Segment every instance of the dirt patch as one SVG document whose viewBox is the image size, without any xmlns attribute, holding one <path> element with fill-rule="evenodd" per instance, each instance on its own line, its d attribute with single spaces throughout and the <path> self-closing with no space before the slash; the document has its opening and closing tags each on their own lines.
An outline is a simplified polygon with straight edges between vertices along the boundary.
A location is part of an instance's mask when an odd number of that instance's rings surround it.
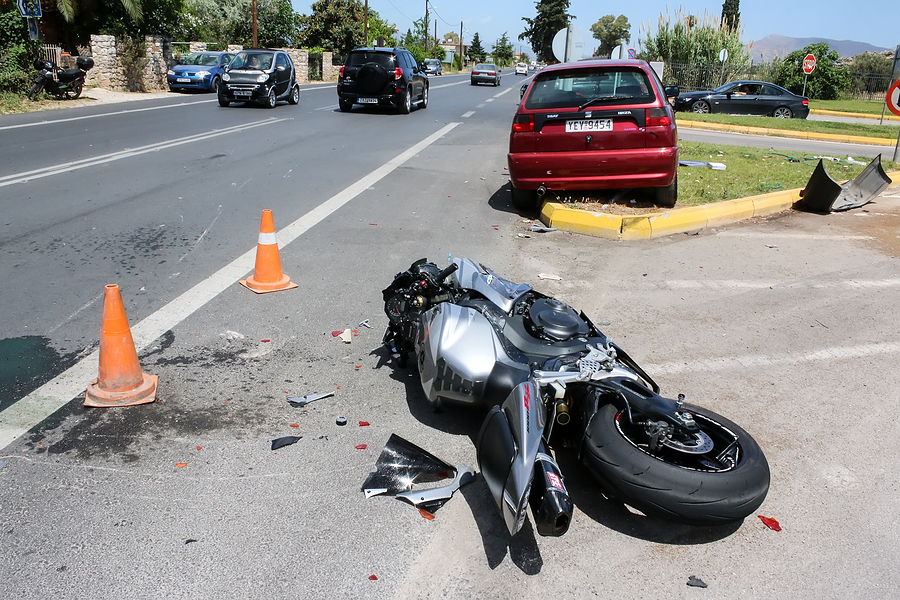
<svg viewBox="0 0 900 600">
<path fill-rule="evenodd" d="M 548 194 L 547 200 L 563 204 L 567 208 L 582 210 L 594 213 L 600 213 L 624 216 L 637 216 L 661 212 L 665 211 L 648 198 L 645 192 L 640 190 L 612 190 L 608 192 L 576 193 L 566 193 L 552 195 Z"/>
<path fill-rule="evenodd" d="M 85 88 L 80 98 L 73 100 L 62 100 L 54 98 L 46 98 L 38 101 L 22 100 L 20 108 L 21 112 L 32 112 L 63 109 L 81 106 L 103 105 L 160 98 L 175 95 L 171 92 L 166 91 L 144 92 L 130 92 L 110 90 L 100 87 L 95 88 Z"/>
</svg>

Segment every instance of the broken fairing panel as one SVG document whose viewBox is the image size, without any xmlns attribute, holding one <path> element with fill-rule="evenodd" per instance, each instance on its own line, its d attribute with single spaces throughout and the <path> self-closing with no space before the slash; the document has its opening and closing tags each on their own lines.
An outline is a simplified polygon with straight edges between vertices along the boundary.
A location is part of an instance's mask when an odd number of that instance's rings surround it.
<svg viewBox="0 0 900 600">
<path fill-rule="evenodd" d="M 294 407 L 302 407 L 314 401 L 328 397 L 333 396 L 335 392 L 326 392 L 324 393 L 309 394 L 301 397 L 291 397 L 286 400 Z"/>
<path fill-rule="evenodd" d="M 844 211 L 862 206 L 873 200 L 892 183 L 884 171 L 880 154 L 854 179 L 842 185 L 835 182 L 825 170 L 822 158 L 818 162 L 817 166 L 807 185 L 800 193 L 801 199 L 793 205 L 795 209 L 822 214 L 828 214 L 833 211 Z"/>
<path fill-rule="evenodd" d="M 445 504 L 459 488 L 475 479 L 475 471 L 471 468 L 461 464 L 457 469 L 457 474 L 452 483 L 446 486 L 422 490 L 413 491 L 397 494 L 397 499 L 405 501 L 420 509 L 423 509 L 429 512 L 433 512 Z"/>
<path fill-rule="evenodd" d="M 367 498 L 379 494 L 395 494 L 411 490 L 413 484 L 435 482 L 455 476 L 457 469 L 428 452 L 395 434 L 392 434 L 376 463 L 374 471 L 369 474 L 361 488 Z"/>
</svg>

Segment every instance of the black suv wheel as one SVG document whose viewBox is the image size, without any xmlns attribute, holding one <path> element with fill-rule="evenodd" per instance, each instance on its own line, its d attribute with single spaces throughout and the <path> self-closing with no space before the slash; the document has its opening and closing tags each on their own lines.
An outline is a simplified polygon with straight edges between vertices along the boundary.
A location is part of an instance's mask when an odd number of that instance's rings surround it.
<svg viewBox="0 0 900 600">
<path fill-rule="evenodd" d="M 400 112 L 406 114 L 410 112 L 413 104 L 417 104 L 424 108 L 427 104 L 428 77 L 423 68 L 417 64 L 411 53 L 403 48 L 355 48 L 348 54 L 345 64 L 341 67 L 337 88 L 340 111 L 349 112 L 354 104 L 390 106 L 396 107 Z"/>
</svg>

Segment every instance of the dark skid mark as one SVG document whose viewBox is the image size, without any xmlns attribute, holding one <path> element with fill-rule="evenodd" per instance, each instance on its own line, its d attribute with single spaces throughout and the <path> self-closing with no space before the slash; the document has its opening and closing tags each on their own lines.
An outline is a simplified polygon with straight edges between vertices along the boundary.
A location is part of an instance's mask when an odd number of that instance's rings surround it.
<svg viewBox="0 0 900 600">
<path fill-rule="evenodd" d="M 50 344 L 50 339 L 43 336 L 26 336 L 0 340 L 0 411 L 4 410 L 20 399 L 54 378 L 77 362 L 78 353 L 74 352 L 66 355 L 60 355 Z"/>
</svg>

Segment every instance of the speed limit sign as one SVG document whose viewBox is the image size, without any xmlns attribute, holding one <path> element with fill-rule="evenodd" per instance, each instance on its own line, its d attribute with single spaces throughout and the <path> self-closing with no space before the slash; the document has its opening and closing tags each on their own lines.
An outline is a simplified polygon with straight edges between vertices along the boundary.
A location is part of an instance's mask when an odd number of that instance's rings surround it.
<svg viewBox="0 0 900 600">
<path fill-rule="evenodd" d="M 900 79 L 891 85 L 887 93 L 886 102 L 887 108 L 893 113 L 898 116 L 900 116 Z"/>
</svg>

